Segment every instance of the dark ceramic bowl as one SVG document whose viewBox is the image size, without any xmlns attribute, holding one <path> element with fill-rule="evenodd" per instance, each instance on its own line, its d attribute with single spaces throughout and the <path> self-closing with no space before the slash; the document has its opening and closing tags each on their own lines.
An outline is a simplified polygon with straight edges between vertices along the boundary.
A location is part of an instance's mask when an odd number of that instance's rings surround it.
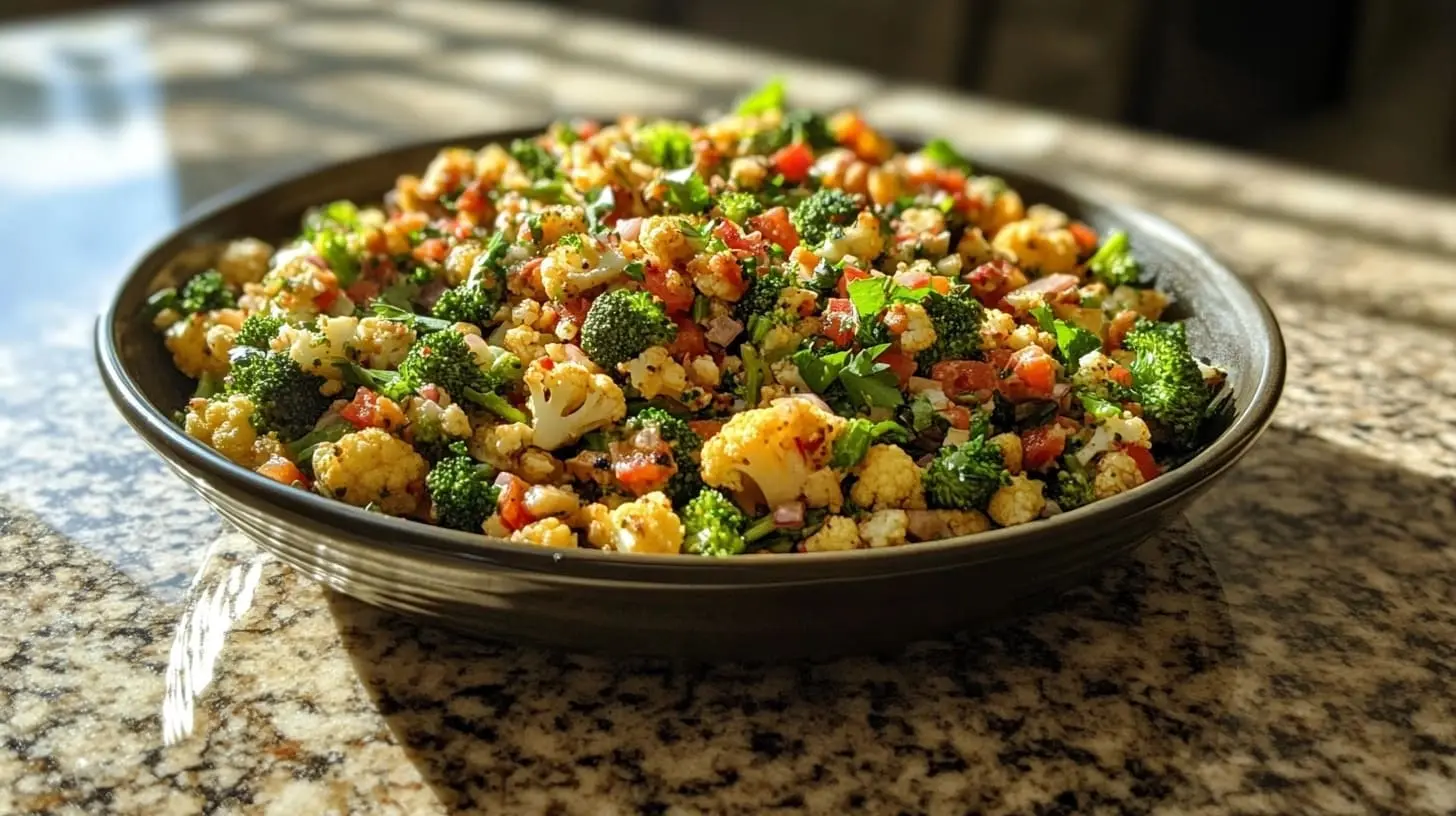
<svg viewBox="0 0 1456 816">
<path fill-rule="evenodd" d="M 293 234 L 306 207 L 334 199 L 376 200 L 402 172 L 416 172 L 447 144 L 480 144 L 528 135 L 522 130 L 402 147 L 227 196 L 201 208 L 181 227 L 140 257 L 97 326 L 97 358 L 109 393 L 129 423 L 218 512 L 265 548 L 325 585 L 356 598 L 482 635 L 576 650 L 710 658 L 772 658 L 850 653 L 884 649 L 1006 615 L 1073 586 L 1165 525 L 1249 449 L 1269 421 L 1286 376 L 1284 349 L 1274 317 L 1256 293 L 1180 230 L 1146 213 L 1092 199 L 1016 172 L 1002 173 L 1031 202 L 1050 202 L 1101 230 L 1127 229 L 1143 263 L 1177 300 L 1196 352 L 1228 370 L 1234 409 L 1227 426 L 1207 448 L 1180 467 L 1133 491 L 1037 523 L 960 538 L 881 550 L 715 559 L 539 549 L 375 514 L 277 483 L 237 466 L 182 433 L 168 417 L 188 400 L 193 385 L 175 370 L 160 339 L 138 315 L 148 294 L 207 264 L 206 250 L 191 271 L 171 262 L 185 250 L 244 235 L 278 238 Z"/>
</svg>

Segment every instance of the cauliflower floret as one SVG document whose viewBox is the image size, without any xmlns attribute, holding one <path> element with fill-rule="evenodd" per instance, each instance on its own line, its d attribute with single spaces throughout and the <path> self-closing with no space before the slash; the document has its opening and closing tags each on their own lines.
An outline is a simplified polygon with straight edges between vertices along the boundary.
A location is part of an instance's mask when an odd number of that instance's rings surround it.
<svg viewBox="0 0 1456 816">
<path fill-rule="evenodd" d="M 537 484 L 527 488 L 523 501 L 526 510 L 533 516 L 539 518 L 550 516 L 564 516 L 576 513 L 580 507 L 579 499 L 571 488 Z"/>
<path fill-rule="evenodd" d="M 685 530 L 666 496 L 660 492 L 651 492 L 635 500 L 624 503 L 609 512 L 610 547 L 622 552 L 645 554 L 676 554 L 680 552 Z"/>
<path fill-rule="evenodd" d="M 226 374 L 229 369 L 228 350 L 232 347 L 235 334 L 231 330 L 213 335 L 211 330 L 219 325 L 208 314 L 198 313 L 176 322 L 168 327 L 164 335 L 164 344 L 171 353 L 175 365 L 179 371 L 195 379 L 206 373 L 219 375 Z"/>
<path fill-rule="evenodd" d="M 446 282 L 453 287 L 462 285 L 468 278 L 475 261 L 484 250 L 484 246 L 481 242 L 473 240 L 465 240 L 453 247 L 446 256 L 442 264 Z"/>
<path fill-rule="evenodd" d="M 267 299 L 269 311 L 292 322 L 307 320 L 320 312 L 316 299 L 332 290 L 336 291 L 337 279 L 332 272 L 317 265 L 307 258 L 312 247 L 303 246 L 279 252 L 286 260 L 269 270 L 263 277 L 261 294 Z M 331 309 L 338 308 L 346 314 L 353 311 L 353 305 L 346 296 L 334 298 Z"/>
<path fill-rule="evenodd" d="M 1030 324 L 1019 324 L 1006 339 L 1005 346 L 1015 352 L 1032 345 L 1036 345 L 1049 352 L 1055 350 L 1056 346 L 1055 336 Z"/>
<path fill-rule="evenodd" d="M 482 530 L 485 535 L 495 538 L 507 539 L 511 536 L 511 531 L 504 523 L 498 513 L 490 515 L 482 525 Z"/>
<path fill-rule="evenodd" d="M 673 359 L 664 347 L 654 345 L 632 360 L 619 364 L 618 370 L 628 376 L 632 385 L 646 400 L 660 396 L 678 397 L 687 387 L 687 373 L 683 366 Z"/>
<path fill-rule="evenodd" d="M 974 227 L 966 230 L 956 247 L 957 254 L 962 260 L 962 267 L 972 268 L 993 259 L 994 253 L 990 243 L 980 229 Z"/>
<path fill-rule="evenodd" d="M 427 167 L 419 183 L 418 194 L 427 199 L 433 199 L 459 188 L 464 181 L 474 176 L 476 156 L 475 152 L 467 148 L 457 147 L 441 149 Z"/>
<path fill-rule="evenodd" d="M 906 510 L 879 510 L 858 525 L 858 531 L 862 540 L 871 548 L 878 548 L 903 545 L 907 543 L 908 521 L 909 517 Z"/>
<path fill-rule="evenodd" d="M 855 223 L 845 228 L 842 235 L 826 239 L 823 245 L 814 252 L 822 258 L 832 263 L 851 255 L 866 262 L 871 261 L 879 256 L 884 248 L 884 237 L 881 232 L 879 219 L 867 210 L 859 212 Z"/>
<path fill-rule="evenodd" d="M 1119 416 L 1098 419 L 1092 438 L 1074 455 L 1085 466 L 1094 458 L 1118 443 L 1135 445 L 1146 448 L 1151 447 L 1151 432 L 1143 419 L 1125 411 Z"/>
<path fill-rule="evenodd" d="M 1112 450 L 1102 455 L 1097 462 L 1093 484 L 1094 498 L 1101 499 L 1108 498 L 1141 485 L 1145 479 L 1135 459 L 1121 450 Z"/>
<path fill-rule="evenodd" d="M 554 548 L 575 548 L 577 544 L 577 535 L 559 518 L 549 517 L 529 524 L 511 533 L 509 540 L 514 542 L 531 544 L 535 546 Z"/>
<path fill-rule="evenodd" d="M 608 284 L 622 277 L 627 262 L 619 253 L 610 248 L 604 249 L 595 238 L 571 235 L 558 242 L 547 255 L 539 267 L 542 288 L 553 301 L 559 302 Z"/>
<path fill-rule="evenodd" d="M 908 527 L 910 535 L 918 541 L 929 541 L 978 533 L 989 529 L 991 523 L 984 514 L 975 510 L 913 510 L 908 513 Z"/>
<path fill-rule="evenodd" d="M 812 391 L 804 381 L 798 368 L 790 359 L 782 359 L 771 364 L 770 369 L 774 379 L 779 385 L 796 392 L 807 392 Z"/>
<path fill-rule="evenodd" d="M 945 214 L 936 207 L 906 209 L 901 215 L 897 235 L 901 237 L 900 243 L 918 244 L 920 252 L 929 257 L 936 258 L 943 256 L 949 251 L 950 233 L 946 228 Z"/>
<path fill-rule="evenodd" d="M 1048 273 L 1060 273 L 1071 272 L 1076 268 L 1079 248 L 1075 238 L 1068 229 L 1045 230 L 1034 220 L 1026 219 L 1009 224 L 995 234 L 992 244 L 994 249 L 1016 261 L 1019 266 Z"/>
<path fill-rule="evenodd" d="M 765 334 L 760 344 L 760 350 L 763 357 L 768 360 L 776 360 L 795 350 L 805 339 L 817 333 L 820 328 L 820 320 L 816 317 L 807 317 L 790 322 L 775 323 Z"/>
<path fill-rule="evenodd" d="M 737 302 L 745 292 L 744 280 L 741 267 L 731 251 L 723 251 L 718 253 L 698 255 L 688 262 L 687 271 L 697 289 L 704 294 L 729 302 Z"/>
<path fill-rule="evenodd" d="M 405 401 L 404 416 L 407 421 L 406 436 L 412 443 L 418 444 L 428 442 L 446 442 L 453 439 L 466 439 L 471 437 L 472 432 L 468 417 L 458 404 L 452 403 L 442 390 L 438 401 L 412 395 Z M 393 402 L 382 396 L 377 400 L 380 404 Z"/>
<path fill-rule="evenodd" d="M 758 490 L 771 508 L 797 499 L 810 473 L 823 465 L 834 440 L 844 425 L 843 419 L 820 408 L 807 399 L 784 398 L 767 407 L 745 411 L 732 417 L 715 436 L 704 444 L 701 453 L 702 476 L 707 484 L 740 492 Z"/>
<path fill-rule="evenodd" d="M 419 503 L 418 497 L 429 464 L 407 443 L 378 428 L 366 428 L 357 432 L 347 434 L 335 443 L 320 445 L 315 451 L 312 462 L 318 492 L 357 506 L 373 504 L 386 514 L 401 515 L 416 511 Z"/>
<path fill-rule="evenodd" d="M 734 159 L 730 164 L 729 171 L 730 181 L 740 190 L 751 191 L 760 188 L 767 176 L 767 167 L 761 157 L 742 157 Z"/>
<path fill-rule="evenodd" d="M 653 263 L 662 268 L 668 268 L 687 262 L 696 254 L 696 248 L 683 228 L 690 223 L 680 217 L 666 216 L 654 216 L 643 219 L 640 229 L 638 243 Z"/>
<path fill-rule="evenodd" d="M 587 543 L 596 549 L 612 549 L 614 545 L 614 533 L 611 517 L 611 508 L 602 503 L 591 503 L 580 508 L 569 520 L 570 525 L 585 532 Z"/>
<path fill-rule="evenodd" d="M 256 238 L 246 238 L 230 242 L 219 256 L 215 267 L 227 283 L 235 287 L 260 281 L 266 273 L 273 250 L 272 246 Z"/>
<path fill-rule="evenodd" d="M 843 507 L 843 495 L 839 474 L 832 469 L 825 467 L 811 473 L 805 481 L 802 490 L 807 506 L 814 508 L 827 508 L 832 512 L 838 513 Z"/>
<path fill-rule="evenodd" d="M 1046 500 L 1043 495 L 1044 484 L 1040 481 L 1019 475 L 1011 477 L 1010 483 L 999 488 L 989 501 L 988 514 L 997 524 L 1008 527 L 1032 521 L 1039 517 L 1046 505 Z"/>
<path fill-rule="evenodd" d="M 912 457 L 899 446 L 879 444 L 871 446 L 862 462 L 855 468 L 860 477 L 851 490 L 851 498 L 858 506 L 875 509 L 901 508 L 906 509 L 918 509 L 926 507 L 922 483 L 922 473 Z"/>
<path fill-rule="evenodd" d="M 284 326 L 271 342 L 273 350 L 284 351 L 305 371 L 334 380 L 341 380 L 343 375 L 339 368 L 334 364 L 338 359 L 351 357 L 359 319 L 352 317 L 331 317 L 321 316 L 317 320 L 313 329 L 298 329 Z"/>
<path fill-rule="evenodd" d="M 514 467 L 515 457 L 532 442 L 532 427 L 525 423 L 509 423 L 507 424 L 483 424 L 476 427 L 468 445 L 469 452 L 476 458 L 490 464 L 499 470 L 510 470 Z"/>
<path fill-rule="evenodd" d="M 989 202 L 989 206 L 982 208 L 976 216 L 977 226 L 987 234 L 993 236 L 1006 226 L 1025 217 L 1025 206 L 1018 192 L 1005 186 L 1003 182 L 991 177 L 977 177 L 967 182 L 967 192 L 985 202 Z"/>
<path fill-rule="evenodd" d="M 544 246 L 556 243 L 563 237 L 570 234 L 585 234 L 588 227 L 584 211 L 581 207 L 572 205 L 555 205 L 544 208 L 539 215 L 539 227 L 542 235 L 539 245 Z"/>
<path fill-rule="evenodd" d="M 1006 346 L 1012 333 L 1016 330 L 1017 325 L 1013 316 L 998 309 L 990 308 L 985 310 L 980 328 L 981 342 L 982 349 L 989 351 Z"/>
<path fill-rule="evenodd" d="M 932 322 L 924 307 L 917 303 L 895 303 L 886 311 L 883 322 L 892 335 L 898 336 L 901 349 L 907 353 L 914 354 L 929 348 L 934 345 L 937 339 L 937 334 Z"/>
<path fill-rule="evenodd" d="M 546 346 L 555 342 L 558 338 L 525 326 L 516 326 L 505 330 L 502 342 L 505 348 L 524 361 L 536 360 L 546 355 Z"/>
<path fill-rule="evenodd" d="M 1119 364 L 1100 350 L 1094 350 L 1083 355 L 1078 361 L 1077 370 L 1072 374 L 1071 381 L 1075 388 L 1099 394 L 1105 394 L 1110 383 L 1114 383 L 1112 374 Z"/>
<path fill-rule="evenodd" d="M 1103 308 L 1113 314 L 1125 310 L 1132 310 L 1140 316 L 1153 321 L 1158 321 L 1170 302 L 1168 295 L 1156 289 L 1134 287 L 1123 285 L 1116 288 L 1103 302 Z"/>
<path fill-rule="evenodd" d="M 360 320 L 354 337 L 353 350 L 357 361 L 366 368 L 383 369 L 395 369 L 403 359 L 415 339 L 415 331 L 404 323 L 371 316 Z"/>
<path fill-rule="evenodd" d="M 1012 474 L 1020 473 L 1022 468 L 1023 454 L 1023 449 L 1020 437 L 1016 433 L 1005 432 L 991 437 L 988 441 L 1000 448 L 1006 469 Z"/>
<path fill-rule="evenodd" d="M 187 434 L 209 446 L 230 460 L 245 467 L 256 468 L 274 454 L 283 452 L 281 444 L 272 436 L 259 437 L 251 421 L 255 406 L 247 396 L 235 394 L 223 399 L 209 400 L 197 398 L 190 401 L 184 419 L 184 429 Z"/>
<path fill-rule="evenodd" d="M 721 371 L 716 361 L 709 355 L 702 355 L 691 359 L 687 369 L 687 375 L 690 382 L 703 388 L 712 389 L 718 387 L 721 382 Z"/>
<path fill-rule="evenodd" d="M 588 432 L 622 419 L 626 412 L 625 396 L 618 385 L 606 374 L 594 374 L 584 366 L 575 362 L 555 363 L 549 368 L 542 366 L 540 360 L 533 360 L 525 374 L 525 384 L 530 392 L 529 406 L 533 419 L 533 442 L 538 447 L 550 451 L 575 441 Z"/>
<path fill-rule="evenodd" d="M 841 516 L 830 516 L 825 519 L 822 526 L 817 532 L 803 540 L 802 547 L 805 552 L 824 552 L 857 549 L 860 545 L 860 536 L 859 527 L 852 519 Z"/>
<path fill-rule="evenodd" d="M 531 298 L 524 298 L 513 306 L 510 313 L 510 322 L 512 326 L 522 326 L 530 328 L 543 329 L 548 327 L 543 322 L 543 308 L 541 303 Z"/>
</svg>

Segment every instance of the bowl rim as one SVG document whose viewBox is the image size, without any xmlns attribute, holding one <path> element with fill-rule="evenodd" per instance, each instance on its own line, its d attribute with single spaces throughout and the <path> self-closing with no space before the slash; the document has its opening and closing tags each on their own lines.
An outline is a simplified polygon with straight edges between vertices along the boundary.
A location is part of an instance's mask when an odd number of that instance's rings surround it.
<svg viewBox="0 0 1456 816">
<path fill-rule="evenodd" d="M 461 144 L 487 144 L 539 133 L 545 125 L 418 140 L 233 187 L 198 204 L 183 215 L 177 225 L 134 257 L 96 323 L 95 356 L 107 392 L 128 423 L 173 467 L 184 466 L 253 499 L 350 534 L 356 543 L 397 553 L 404 551 L 473 565 L 623 579 L 657 571 L 708 571 L 730 582 L 756 580 L 773 583 L 849 576 L 875 566 L 875 573 L 893 575 L 936 569 L 949 558 L 974 553 L 980 561 L 1019 556 L 1033 542 L 1047 543 L 1072 530 L 1110 526 L 1170 503 L 1210 482 L 1239 459 L 1269 424 L 1286 380 L 1286 349 L 1275 315 L 1261 296 L 1195 239 L 1168 220 L 1131 205 L 1103 199 L 1074 182 L 1052 182 L 1035 171 L 1004 160 L 983 164 L 1104 209 L 1113 220 L 1153 235 L 1193 259 L 1211 275 L 1236 312 L 1262 329 L 1263 344 L 1254 341 L 1256 382 L 1250 398 L 1219 437 L 1180 466 L 1133 490 L 1030 524 L 898 547 L 746 558 L 684 558 L 679 555 L 622 554 L 587 548 L 568 550 L 547 549 L 375 513 L 307 491 L 280 484 L 232 462 L 182 431 L 165 411 L 150 402 L 126 370 L 120 348 L 121 329 L 132 316 L 119 312 L 125 293 L 143 277 L 153 279 L 181 248 L 199 243 L 187 238 L 228 207 L 321 177 L 399 156 Z M 914 144 L 914 139 L 896 139 L 899 144 Z"/>
</svg>

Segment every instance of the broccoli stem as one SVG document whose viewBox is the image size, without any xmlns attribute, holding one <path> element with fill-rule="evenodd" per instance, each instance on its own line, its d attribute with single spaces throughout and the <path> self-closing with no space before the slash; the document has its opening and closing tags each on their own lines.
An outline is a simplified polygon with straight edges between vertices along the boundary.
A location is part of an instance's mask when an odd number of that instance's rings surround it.
<svg viewBox="0 0 1456 816">
<path fill-rule="evenodd" d="M 492 393 L 482 392 L 472 388 L 467 388 L 464 392 L 464 397 L 473 403 L 490 411 L 500 417 L 510 422 L 526 423 L 530 420 L 525 413 L 513 406 L 501 396 Z"/>
<path fill-rule="evenodd" d="M 744 399 L 750 408 L 757 406 L 764 379 L 764 367 L 756 349 L 751 345 L 745 344 L 739 349 L 745 376 L 745 384 Z"/>
<path fill-rule="evenodd" d="M 349 423 L 344 421 L 337 421 L 316 429 L 291 442 L 287 443 L 286 448 L 296 461 L 301 462 L 311 461 L 314 450 L 321 445 L 330 444 L 339 440 L 354 427 Z"/>
<path fill-rule="evenodd" d="M 772 512 L 767 515 L 757 520 L 746 529 L 743 536 L 746 542 L 752 543 L 764 538 L 778 530 Z"/>
<path fill-rule="evenodd" d="M 414 328 L 428 332 L 442 331 L 450 328 L 454 323 L 447 320 L 417 314 L 386 302 L 376 300 L 372 308 L 375 315 L 382 318 L 406 324 Z"/>
<path fill-rule="evenodd" d="M 209 399 L 223 391 L 225 384 L 223 377 L 211 372 L 203 372 L 194 391 L 194 397 Z"/>
</svg>

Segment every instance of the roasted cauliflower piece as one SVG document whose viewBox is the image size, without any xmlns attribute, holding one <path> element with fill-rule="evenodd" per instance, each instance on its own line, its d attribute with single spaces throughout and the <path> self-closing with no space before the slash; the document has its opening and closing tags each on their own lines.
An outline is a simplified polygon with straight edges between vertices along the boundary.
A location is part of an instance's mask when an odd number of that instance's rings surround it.
<svg viewBox="0 0 1456 816">
<path fill-rule="evenodd" d="M 823 466 L 830 454 L 833 441 L 844 425 L 843 419 L 822 409 L 809 400 L 789 397 L 778 400 L 767 407 L 743 412 L 732 417 L 715 436 L 704 444 L 701 455 L 703 480 L 711 486 L 729 489 L 741 494 L 759 493 L 771 508 L 798 499 L 809 474 Z"/>
</svg>

